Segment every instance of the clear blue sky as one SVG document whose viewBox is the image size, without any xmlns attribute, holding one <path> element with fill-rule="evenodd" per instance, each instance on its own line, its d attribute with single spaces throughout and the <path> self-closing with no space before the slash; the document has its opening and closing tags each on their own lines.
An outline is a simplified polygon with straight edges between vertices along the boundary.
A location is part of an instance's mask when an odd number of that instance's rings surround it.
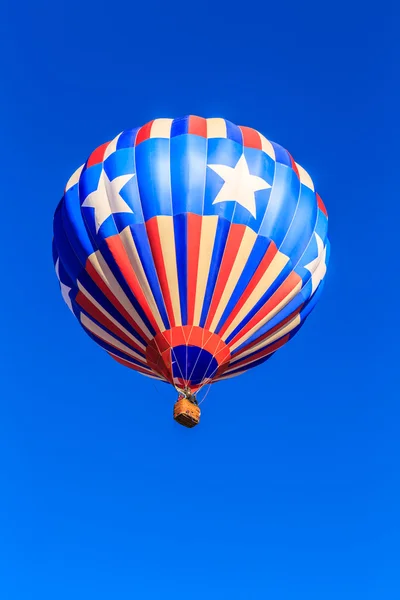
<svg viewBox="0 0 400 600">
<path fill-rule="evenodd" d="M 2 234 L 0 307 L 2 316 L 0 428 L 0 595 L 3 600 L 170 600 L 399 600 L 399 565 L 400 503 L 398 261 L 398 164 L 394 120 L 400 98 L 395 83 L 395 4 L 338 1 L 329 8 L 322 2 L 185 2 L 29 2 L 4 5 L 0 27 L 1 73 L 1 170 Z M 191 431 L 178 426 L 171 417 L 175 393 L 116 364 L 82 332 L 61 299 L 51 259 L 52 216 L 67 179 L 95 147 L 125 129 L 158 117 L 177 117 L 188 113 L 221 117 L 256 128 L 286 148 L 310 171 L 329 212 L 332 253 L 323 297 L 301 332 L 267 364 L 239 378 L 214 387 L 205 402 L 201 426 Z"/>
</svg>

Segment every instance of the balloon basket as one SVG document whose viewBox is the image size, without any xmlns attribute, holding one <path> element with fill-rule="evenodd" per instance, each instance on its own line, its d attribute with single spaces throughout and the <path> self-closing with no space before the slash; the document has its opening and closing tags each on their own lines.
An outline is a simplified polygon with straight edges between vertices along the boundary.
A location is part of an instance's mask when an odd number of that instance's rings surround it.
<svg viewBox="0 0 400 600">
<path fill-rule="evenodd" d="M 187 399 L 182 397 L 178 399 L 174 406 L 174 420 L 180 424 L 188 428 L 192 428 L 198 424 L 200 420 L 200 416 L 201 412 L 199 407 L 195 404 Z"/>
</svg>

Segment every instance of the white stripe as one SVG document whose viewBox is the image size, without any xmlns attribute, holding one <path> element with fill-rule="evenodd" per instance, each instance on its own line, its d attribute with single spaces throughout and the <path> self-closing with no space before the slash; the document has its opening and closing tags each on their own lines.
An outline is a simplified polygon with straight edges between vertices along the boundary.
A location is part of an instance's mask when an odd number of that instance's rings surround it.
<svg viewBox="0 0 400 600">
<path fill-rule="evenodd" d="M 267 348 L 268 346 L 286 335 L 296 327 L 300 324 L 301 320 L 300 315 L 298 314 L 283 327 L 278 330 L 272 335 L 266 338 L 257 344 L 253 346 L 244 352 L 239 354 L 234 360 L 232 360 L 230 364 L 234 365 L 236 363 L 242 360 L 249 355 Z"/>
<path fill-rule="evenodd" d="M 270 141 L 265 138 L 262 134 L 259 134 L 261 139 L 262 149 L 267 155 L 268 155 L 275 161 L 276 158 L 274 149 Z"/>
<path fill-rule="evenodd" d="M 153 336 L 131 303 L 115 278 L 99 250 L 98 250 L 89 256 L 89 260 L 96 271 L 110 290 L 145 335 L 150 340 Z"/>
<path fill-rule="evenodd" d="M 82 285 L 79 281 L 77 282 L 78 288 L 82 293 L 82 294 L 86 296 L 94 306 L 112 322 L 115 326 L 138 346 L 145 351 L 145 346 L 138 340 L 109 313 L 105 310 L 103 306 L 96 301 L 91 295 Z"/>
<path fill-rule="evenodd" d="M 210 326 L 210 331 L 215 331 L 221 317 L 231 297 L 237 283 L 242 274 L 254 245 L 258 235 L 251 229 L 247 227 L 238 250 L 237 255 L 228 278 L 226 285 L 215 313 L 214 317 Z"/>
<path fill-rule="evenodd" d="M 171 127 L 173 119 L 159 118 L 161 119 L 156 119 L 153 123 L 151 127 L 150 138 L 170 138 L 171 132 Z"/>
<path fill-rule="evenodd" d="M 209 273 L 216 232 L 218 223 L 218 216 L 203 216 L 202 220 L 199 253 L 198 270 L 196 284 L 196 290 L 194 314 L 193 325 L 198 326 L 200 322 L 201 315 L 204 299 L 207 281 Z"/>
<path fill-rule="evenodd" d="M 229 336 L 256 304 L 275 281 L 289 260 L 287 256 L 278 251 L 272 260 L 269 266 L 257 285 L 227 330 L 221 338 L 225 341 Z"/>
<path fill-rule="evenodd" d="M 180 305 L 180 300 L 177 267 L 177 263 L 173 217 L 169 216 L 156 216 L 157 221 L 159 236 L 168 285 L 170 293 L 172 305 L 175 321 L 175 325 L 178 326 L 182 324 Z"/>
<path fill-rule="evenodd" d="M 80 312 L 80 320 L 83 326 L 93 333 L 93 334 L 112 346 L 117 348 L 129 356 L 143 364 L 146 365 L 145 359 L 133 350 L 120 341 L 116 338 L 101 328 L 88 317 L 84 313 Z"/>
<path fill-rule="evenodd" d="M 142 291 L 145 296 L 155 320 L 161 331 L 166 330 L 160 314 L 150 286 L 141 262 L 131 231 L 130 226 L 127 226 L 120 234 L 120 238 L 124 247 L 130 262 L 130 264 L 134 271 Z"/>
<path fill-rule="evenodd" d="M 157 376 L 150 368 L 145 366 L 146 365 L 140 365 L 140 368 L 144 368 L 144 369 L 148 370 L 149 374 L 145 373 L 141 371 L 136 371 L 143 375 L 159 381 L 167 381 L 166 379 L 160 376 Z M 118 356 L 109 350 L 107 350 L 108 354 L 114 359 L 118 361 L 122 360 L 132 365 L 133 370 L 137 370 L 138 365 L 137 365 L 133 363 L 127 358 L 122 358 Z"/>
<path fill-rule="evenodd" d="M 226 123 L 224 119 L 220 118 L 210 118 L 206 120 L 207 122 L 207 138 L 227 138 L 227 132 Z"/>
<path fill-rule="evenodd" d="M 77 183 L 78 183 L 81 173 L 83 169 L 84 165 L 81 165 L 73 174 L 69 179 L 65 187 L 65 192 L 66 192 Z"/>
<path fill-rule="evenodd" d="M 304 168 L 302 167 L 297 163 L 295 163 L 299 172 L 300 179 L 301 183 L 313 191 L 315 191 L 313 182 L 310 176 Z"/>
<path fill-rule="evenodd" d="M 291 301 L 302 288 L 302 281 L 300 281 L 292 291 L 269 313 L 260 321 L 249 331 L 238 340 L 235 344 L 231 346 L 231 351 L 233 351 L 247 340 L 258 330 L 262 327 L 271 319 L 285 306 Z"/>
<path fill-rule="evenodd" d="M 122 132 L 116 136 L 108 145 L 104 154 L 103 162 L 113 153 L 115 152 L 117 148 L 117 144 L 120 136 Z"/>
</svg>

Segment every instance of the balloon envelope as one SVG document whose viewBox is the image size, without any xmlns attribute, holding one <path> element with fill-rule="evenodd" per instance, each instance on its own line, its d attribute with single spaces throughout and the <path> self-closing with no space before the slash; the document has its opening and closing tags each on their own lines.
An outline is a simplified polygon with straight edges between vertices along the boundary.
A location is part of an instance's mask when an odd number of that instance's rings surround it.
<svg viewBox="0 0 400 600">
<path fill-rule="evenodd" d="M 288 152 L 253 129 L 237 126 L 224 119 L 190 116 L 177 119 L 157 119 L 139 128 L 125 131 L 93 152 L 85 164 L 72 175 L 54 215 L 53 257 L 64 300 L 88 335 L 120 363 L 143 374 L 172 384 L 178 389 L 198 390 L 202 385 L 238 375 L 266 360 L 299 330 L 320 296 L 328 260 L 327 212 L 307 172 L 295 162 Z"/>
</svg>

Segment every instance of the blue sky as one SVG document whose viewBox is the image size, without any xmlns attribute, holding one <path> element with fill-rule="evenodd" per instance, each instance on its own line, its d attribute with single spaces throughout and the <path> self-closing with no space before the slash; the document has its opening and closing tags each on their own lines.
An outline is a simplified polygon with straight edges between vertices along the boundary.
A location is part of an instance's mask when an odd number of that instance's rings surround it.
<svg viewBox="0 0 400 600">
<path fill-rule="evenodd" d="M 370 8 L 364 3 L 338 1 L 328 9 L 322 2 L 246 3 L 218 0 L 212 3 L 105 2 L 23 2 L 5 5 L 0 29 L 2 92 L 1 96 L 2 236 L 0 305 L 2 316 L 0 431 L 0 595 L 5 600 L 102 599 L 317 600 L 397 600 L 400 596 L 398 539 L 400 531 L 398 318 L 397 224 L 400 216 L 394 177 L 397 167 L 394 128 L 400 90 L 395 85 L 395 7 L 386 2 Z M 266 364 L 248 374 L 215 387 L 205 401 L 201 426 L 192 431 L 177 426 L 171 416 L 175 393 L 117 365 L 82 332 L 61 300 L 51 258 L 52 216 L 67 179 L 95 147 L 123 130 L 156 118 L 190 114 L 221 117 L 256 128 L 286 148 L 311 174 L 330 214 L 331 261 L 322 299 L 300 334 Z"/>
</svg>

